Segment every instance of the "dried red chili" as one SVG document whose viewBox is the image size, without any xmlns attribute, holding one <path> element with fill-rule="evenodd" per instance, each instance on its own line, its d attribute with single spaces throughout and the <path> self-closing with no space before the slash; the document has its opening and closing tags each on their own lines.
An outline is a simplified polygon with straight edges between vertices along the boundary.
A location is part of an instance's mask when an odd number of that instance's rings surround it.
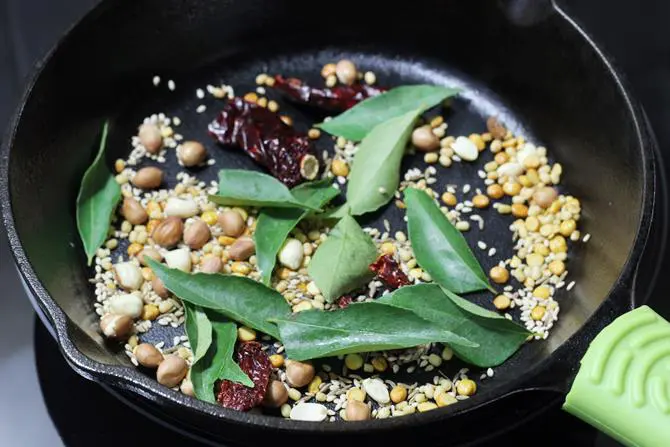
<svg viewBox="0 0 670 447">
<path fill-rule="evenodd" d="M 254 388 L 250 388 L 238 383 L 225 380 L 219 381 L 219 391 L 217 395 L 217 400 L 222 406 L 240 411 L 247 411 L 261 403 L 266 392 L 272 368 L 268 355 L 261 348 L 261 344 L 257 342 L 246 342 L 238 344 L 237 353 L 237 358 L 240 368 L 247 374 L 254 384 Z"/>
<path fill-rule="evenodd" d="M 348 109 L 367 98 L 378 95 L 387 90 L 386 88 L 376 87 L 365 84 L 341 85 L 330 88 L 318 88 L 310 86 L 299 79 L 290 77 L 286 78 L 280 75 L 276 75 L 275 80 L 274 87 L 294 101 L 310 105 L 330 111 L 343 111 Z"/>
<path fill-rule="evenodd" d="M 402 286 L 405 286 L 411 284 L 408 278 L 400 268 L 399 264 L 389 255 L 382 255 L 373 263 L 369 267 L 383 282 L 393 289 L 396 289 Z"/>
<path fill-rule="evenodd" d="M 353 300 L 352 296 L 348 295 L 344 295 L 342 296 L 336 300 L 336 304 L 338 308 L 343 309 L 347 307 L 351 304 Z"/>
<path fill-rule="evenodd" d="M 312 180 L 318 172 L 318 162 L 314 154 L 312 143 L 306 135 L 299 133 L 292 127 L 283 122 L 278 114 L 238 97 L 227 100 L 218 116 L 208 127 L 210 135 L 223 145 L 230 145 L 239 147 L 260 165 L 264 167 L 275 177 L 287 186 L 292 187 L 302 182 L 306 179 Z M 304 168 L 309 165 L 310 169 L 308 173 Z"/>
</svg>

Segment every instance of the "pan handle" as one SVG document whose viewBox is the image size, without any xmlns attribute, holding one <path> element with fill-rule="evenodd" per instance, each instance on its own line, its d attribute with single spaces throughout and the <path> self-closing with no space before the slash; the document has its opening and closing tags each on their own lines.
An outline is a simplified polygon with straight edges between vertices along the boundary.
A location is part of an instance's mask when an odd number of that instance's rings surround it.
<svg viewBox="0 0 670 447">
<path fill-rule="evenodd" d="M 670 445 L 670 323 L 646 305 L 625 313 L 598 334 L 582 359 L 580 369 L 564 404 L 563 409 L 630 447 L 654 447 Z"/>
</svg>

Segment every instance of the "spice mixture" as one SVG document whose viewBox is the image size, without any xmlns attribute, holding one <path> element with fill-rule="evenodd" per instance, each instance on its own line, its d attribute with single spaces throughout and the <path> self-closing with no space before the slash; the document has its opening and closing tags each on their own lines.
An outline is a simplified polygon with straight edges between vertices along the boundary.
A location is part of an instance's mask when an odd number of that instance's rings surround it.
<svg viewBox="0 0 670 447">
<path fill-rule="evenodd" d="M 133 364 L 155 369 L 158 382 L 193 396 L 189 370 L 194 354 L 182 328 L 185 318 L 182 302 L 168 291 L 147 265 L 147 256 L 183 271 L 234 274 L 260 281 L 253 238 L 259 210 L 249 207 L 219 206 L 207 197 L 217 193 L 217 184 L 200 181 L 190 168 L 215 164 L 203 142 L 189 141 L 177 132 L 184 117 L 168 117 L 159 112 L 145 119 L 131 139 L 132 149 L 127 159 L 115 161 L 116 178 L 124 200 L 103 247 L 98 250 L 94 262 L 95 307 L 105 336 L 125 340 L 125 351 Z M 567 277 L 569 242 L 587 241 L 578 228 L 581 210 L 578 198 L 558 192 L 562 171 L 561 164 L 549 162 L 546 149 L 510 132 L 494 117 L 490 117 L 480 133 L 451 136 L 441 115 L 413 129 L 409 153 L 421 152 L 427 168 L 404 171 L 392 205 L 404 210 L 403 191 L 410 186 L 427 192 L 459 231 L 485 230 L 487 224 L 479 212 L 491 207 L 510 221 L 508 236 L 515 242 L 513 254 L 499 253 L 495 246 L 479 241 L 476 248 L 499 262 L 489 271 L 490 280 L 502 290 L 491 299 L 494 308 L 511 320 L 513 308 L 521 311 L 515 315 L 537 340 L 546 339 L 559 316 L 560 304 L 553 298 L 558 289 L 574 287 Z M 255 407 L 297 420 L 359 420 L 394 417 L 453 405 L 477 392 L 477 383 L 464 368 L 451 378 L 439 372 L 442 364 L 452 360 L 453 352 L 448 346 L 435 343 L 409 349 L 340 356 L 344 364 L 336 369 L 326 361 L 311 363 L 286 360 L 282 344 L 241 325 L 237 335 L 241 346 L 235 356 L 257 386 L 253 390 L 225 380 L 217 384 L 217 400 L 225 406 L 246 411 Z M 262 166 L 290 186 L 315 177 L 318 170 L 338 188 L 346 186 L 358 143 L 333 137 L 333 151 L 314 156 L 311 141 L 321 137 L 321 130 L 312 127 L 304 137 L 294 132 L 290 118 L 280 115 L 278 103 L 252 92 L 237 98 L 230 86 L 210 86 L 195 93 L 201 99 L 206 92 L 225 102 L 209 129 L 216 141 L 237 145 Z M 317 248 L 328 238 L 330 228 L 320 221 L 301 221 L 281 248 L 271 284 L 296 311 L 341 309 L 353 302 L 370 301 L 399 287 L 433 280 L 418 264 L 406 233 L 384 221 L 384 228 L 363 228 L 376 245 L 379 258 L 370 268 L 376 275 L 365 288 L 328 303 L 306 269 Z M 324 88 L 313 88 L 296 79 L 260 74 L 255 80 L 263 89 L 275 87 L 293 100 L 339 112 L 386 90 L 377 86 L 374 72 L 361 73 L 350 61 L 323 66 Z M 433 190 L 437 178 L 462 163 L 476 163 L 485 150 L 494 154 L 493 160 L 484 164 L 471 184 L 448 185 L 445 190 Z M 160 188 L 165 175 L 160 166 L 175 155 L 183 170 L 176 175 L 178 183 L 173 189 Z M 152 344 L 143 340 L 155 324 L 179 329 L 174 339 Z M 402 370 L 407 373 L 436 371 L 432 381 L 399 383 L 388 378 Z M 477 380 L 493 377 L 490 367 Z M 305 166 L 305 157 L 315 158 L 311 166 Z M 170 91 L 177 87 L 169 80 Z"/>
</svg>

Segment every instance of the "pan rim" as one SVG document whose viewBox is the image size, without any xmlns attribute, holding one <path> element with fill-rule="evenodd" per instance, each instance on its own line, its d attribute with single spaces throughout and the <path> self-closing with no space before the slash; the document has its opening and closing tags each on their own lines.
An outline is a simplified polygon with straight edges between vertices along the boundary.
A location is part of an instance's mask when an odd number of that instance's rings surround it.
<svg viewBox="0 0 670 447">
<path fill-rule="evenodd" d="M 642 125 L 644 118 L 640 107 L 633 98 L 627 83 L 619 70 L 615 69 L 611 58 L 606 55 L 576 21 L 557 4 L 555 0 L 551 1 L 554 10 L 585 42 L 598 56 L 617 86 L 630 114 L 637 141 L 637 148 L 642 158 L 642 206 L 637 228 L 637 233 L 618 277 L 603 301 L 585 323 L 548 358 L 527 370 L 525 376 L 520 376 L 487 392 L 469 399 L 454 408 L 445 407 L 434 411 L 385 420 L 375 420 L 353 423 L 322 423 L 288 420 L 275 416 L 247 414 L 200 401 L 164 387 L 130 366 L 111 365 L 98 362 L 81 353 L 70 338 L 68 318 L 48 292 L 31 266 L 15 227 L 9 183 L 9 157 L 19 126 L 25 105 L 31 97 L 32 91 L 43 71 L 65 41 L 71 37 L 73 31 L 95 20 L 113 2 L 101 0 L 70 26 L 35 67 L 5 133 L 0 154 L 0 200 L 2 204 L 3 223 L 7 231 L 10 248 L 21 276 L 39 306 L 53 325 L 61 352 L 72 368 L 85 378 L 128 390 L 156 403 L 178 406 L 201 415 L 257 428 L 269 428 L 282 431 L 295 431 L 330 433 L 382 431 L 393 427 L 410 424 L 417 426 L 472 412 L 489 403 L 493 393 L 495 401 L 515 392 L 524 391 L 523 383 L 533 376 L 573 339 L 584 334 L 586 328 L 600 312 L 601 308 L 612 300 L 612 295 L 622 283 L 633 276 L 648 236 L 653 212 L 655 164 L 652 143 L 645 141 Z"/>
</svg>

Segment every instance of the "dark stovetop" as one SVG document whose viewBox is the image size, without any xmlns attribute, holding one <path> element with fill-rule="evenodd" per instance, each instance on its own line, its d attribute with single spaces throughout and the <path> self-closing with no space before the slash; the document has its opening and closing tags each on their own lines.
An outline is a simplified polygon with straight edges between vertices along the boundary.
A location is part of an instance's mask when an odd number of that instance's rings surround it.
<svg viewBox="0 0 670 447">
<path fill-rule="evenodd" d="M 3 396 L 0 400 L 0 446 L 32 446 L 145 445 L 163 443 L 187 447 L 195 444 L 145 418 L 127 407 L 99 386 L 76 375 L 63 360 L 52 337 L 35 317 L 18 279 L 7 247 L 5 233 L 0 231 L 0 282 L 4 292 L 0 301 L 0 374 L 3 378 Z M 637 3 L 607 0 L 560 1 L 575 15 L 625 72 L 636 94 L 646 108 L 666 159 L 670 159 L 670 29 L 665 22 L 670 15 L 670 1 L 648 0 Z M 48 0 L 0 0 L 0 127 L 4 127 L 32 65 L 52 44 L 65 28 L 97 0 L 70 0 L 63 2 Z M 486 445 L 561 445 L 611 447 L 619 445 L 576 419 L 555 408 Z M 665 275 L 655 287 L 649 304 L 670 319 L 670 300 L 665 299 L 665 292 L 670 289 L 670 278 Z M 665 259 L 663 270 L 669 271 L 670 259 Z M 670 166 L 666 164 L 665 171 L 670 173 Z"/>
</svg>

